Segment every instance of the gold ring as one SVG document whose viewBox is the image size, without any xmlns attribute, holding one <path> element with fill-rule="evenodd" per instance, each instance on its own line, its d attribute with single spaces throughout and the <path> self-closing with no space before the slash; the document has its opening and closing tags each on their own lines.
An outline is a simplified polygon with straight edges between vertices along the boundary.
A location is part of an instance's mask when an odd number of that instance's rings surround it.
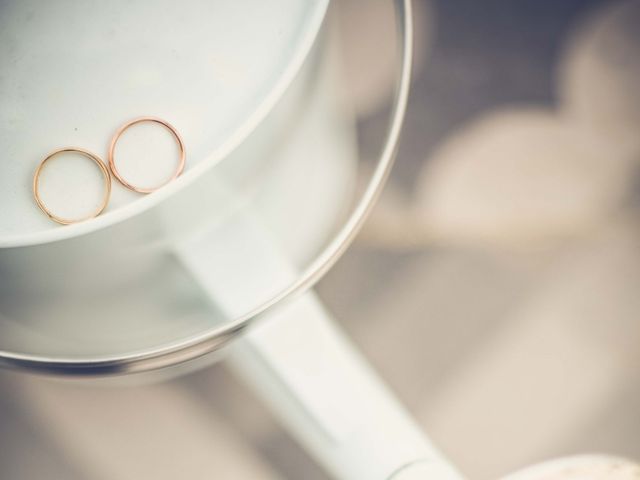
<svg viewBox="0 0 640 480">
<path fill-rule="evenodd" d="M 41 161 L 34 174 L 33 185 L 33 191 L 36 203 L 41 210 L 51 219 L 60 224 L 67 225 L 84 221 L 98 216 L 106 207 L 109 201 L 111 190 L 111 177 L 108 169 L 103 161 L 96 155 L 84 149 L 73 147 L 65 147 L 51 153 Z M 45 164 L 50 160 L 57 155 L 66 152 L 74 152 L 88 158 L 97 164 L 103 175 L 104 179 L 105 193 L 101 204 L 93 213 L 85 217 L 78 219 L 67 219 L 57 216 L 46 207 L 40 196 L 39 189 L 39 181 L 41 172 Z"/>
<path fill-rule="evenodd" d="M 159 118 L 146 116 L 134 119 L 121 126 L 116 132 L 111 141 L 108 154 L 109 166 L 112 173 L 121 184 L 131 190 L 142 193 L 150 193 L 160 188 L 180 176 L 184 168 L 186 155 L 184 143 L 182 139 L 175 128 L 167 122 Z M 116 144 L 121 136 L 129 127 L 142 122 L 152 122 L 157 123 L 165 127 L 171 132 L 177 143 L 180 151 L 180 156 L 177 168 L 169 179 L 160 185 L 152 188 L 147 188 L 135 186 L 124 179 L 119 172 L 115 164 L 114 153 Z"/>
</svg>

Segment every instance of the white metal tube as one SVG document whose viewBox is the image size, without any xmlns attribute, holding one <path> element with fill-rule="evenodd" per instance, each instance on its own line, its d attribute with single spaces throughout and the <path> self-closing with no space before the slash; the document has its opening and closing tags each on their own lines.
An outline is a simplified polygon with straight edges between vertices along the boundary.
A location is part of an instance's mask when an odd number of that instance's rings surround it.
<svg viewBox="0 0 640 480">
<path fill-rule="evenodd" d="M 270 316 L 246 331 L 244 337 L 231 346 L 230 362 L 233 368 L 271 408 L 284 425 L 335 478 L 347 480 L 408 480 L 426 472 L 430 478 L 441 480 L 460 480 L 460 476 L 431 443 L 383 384 L 335 323 L 313 293 L 309 292 L 273 312 Z M 216 305 L 232 317 L 243 310 L 256 295 L 273 285 L 285 284 L 298 274 L 261 225 L 247 217 L 237 221 L 203 241 L 189 243 L 177 252 L 182 263 Z M 245 281 L 247 268 L 254 272 L 250 282 Z M 242 238 L 245 248 L 231 248 Z"/>
<path fill-rule="evenodd" d="M 230 361 L 234 369 L 261 397 L 289 430 L 336 479 L 403 480 L 417 479 L 460 480 L 460 476 L 430 442 L 336 325 L 313 293 L 309 293 L 251 330 L 234 345 Z"/>
</svg>

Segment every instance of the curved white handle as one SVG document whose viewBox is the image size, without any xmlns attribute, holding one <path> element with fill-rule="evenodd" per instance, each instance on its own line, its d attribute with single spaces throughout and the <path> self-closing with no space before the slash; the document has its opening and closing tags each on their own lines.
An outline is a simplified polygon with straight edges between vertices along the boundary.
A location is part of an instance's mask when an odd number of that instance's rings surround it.
<svg viewBox="0 0 640 480">
<path fill-rule="evenodd" d="M 410 480 L 419 478 L 443 480 L 459 480 L 460 476 L 432 445 L 338 328 L 313 293 L 307 293 L 296 301 L 280 307 L 234 344 L 230 361 L 233 367 L 268 404 L 290 431 L 335 478 L 348 480 Z M 280 292 L 282 285 L 294 285 L 299 275 L 265 229 L 250 218 L 237 218 L 214 234 L 181 247 L 178 256 L 217 306 L 232 318 L 246 314 L 247 307 Z M 409 82 L 411 47 L 410 0 L 396 0 L 403 38 L 401 79 L 398 98 L 406 98 Z M 382 158 L 390 159 L 399 133 L 404 102 L 394 119 Z M 329 256 L 313 274 L 321 273 L 346 244 L 345 237 L 334 240 L 337 248 L 327 250 Z M 354 213 L 350 227 L 346 231 L 350 237 L 364 217 L 365 210 Z M 380 186 L 387 167 L 377 171 L 373 184 Z M 370 190 L 366 209 L 378 191 L 377 187 Z M 312 280 L 310 275 L 301 285 Z M 255 275 L 246 275 L 249 268 Z"/>
<path fill-rule="evenodd" d="M 335 478 L 355 480 L 415 479 L 416 472 L 430 472 L 429 478 L 441 480 L 456 480 L 461 478 L 426 438 L 339 329 L 313 293 L 308 293 L 293 302 L 285 305 L 251 328 L 233 345 L 230 360 L 234 369 L 260 395 L 292 433 Z M 263 228 L 246 217 L 205 239 L 185 245 L 178 251 L 178 257 L 218 307 L 232 317 L 241 314 L 258 292 L 268 291 L 270 287 L 291 281 L 297 273 Z M 246 271 L 249 267 L 255 274 L 248 283 Z M 243 248 L 235 248 L 239 239 L 243 239 Z"/>
<path fill-rule="evenodd" d="M 313 293 L 309 293 L 292 304 L 288 305 L 254 328 L 235 345 L 231 360 L 234 368 L 270 406 L 286 426 L 337 479 L 399 480 L 420 479 L 456 480 L 461 478 L 428 440 L 336 325 Z"/>
</svg>

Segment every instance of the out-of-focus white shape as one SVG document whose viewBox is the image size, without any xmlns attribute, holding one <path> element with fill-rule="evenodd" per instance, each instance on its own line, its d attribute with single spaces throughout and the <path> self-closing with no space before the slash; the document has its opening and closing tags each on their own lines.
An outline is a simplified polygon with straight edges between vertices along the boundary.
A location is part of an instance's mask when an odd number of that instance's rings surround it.
<svg viewBox="0 0 640 480">
<path fill-rule="evenodd" d="M 605 2 L 601 8 L 579 25 L 559 63 L 559 94 L 564 114 L 580 122 L 593 132 L 610 141 L 612 146 L 627 154 L 636 154 L 640 146 L 640 61 L 640 0 L 625 0 L 627 1 Z"/>
<path fill-rule="evenodd" d="M 334 3 L 336 10 L 333 12 L 341 39 L 340 44 L 344 66 L 345 96 L 361 117 L 373 114 L 392 99 L 394 84 L 397 74 L 397 54 L 398 36 L 393 1 L 385 0 L 340 0 Z M 414 77 L 418 74 L 425 62 L 432 29 L 432 12 L 428 0 L 412 1 L 414 28 L 414 60 L 413 65 Z"/>
<path fill-rule="evenodd" d="M 628 171 L 624 164 L 614 161 L 609 151 L 588 135 L 543 108 L 494 111 L 451 136 L 426 164 L 418 183 L 416 220 L 430 237 L 457 242 L 473 242 L 516 243 L 545 241 L 553 237 L 571 235 L 595 225 L 619 203 L 625 191 Z"/>
<path fill-rule="evenodd" d="M 488 478 L 501 472 L 505 465 L 513 468 L 541 455 L 546 455 L 562 440 L 581 427 L 610 399 L 610 395 L 626 373 L 619 368 L 616 357 L 609 351 L 577 340 L 574 331 L 546 312 L 532 312 L 528 318 L 513 319 L 514 324 L 505 329 L 478 351 L 436 392 L 419 417 L 448 453 L 458 461 L 461 468 L 477 477 Z"/>
<path fill-rule="evenodd" d="M 175 384 L 152 385 L 127 388 L 108 388 L 79 386 L 35 379 L 15 379 L 14 387 L 24 395 L 24 404 L 31 417 L 56 443 L 58 448 L 86 478 L 133 480 L 152 478 L 158 480 L 182 478 L 195 479 L 260 479 L 269 480 L 279 478 L 209 406 Z"/>
<path fill-rule="evenodd" d="M 608 228 L 587 244 L 558 261 L 543 289 L 488 341 L 466 355 L 466 360 L 432 398 L 426 399 L 421 418 L 430 431 L 465 471 L 472 472 L 478 477 L 490 478 L 510 468 L 552 455 L 560 449 L 572 448 L 589 449 L 597 439 L 584 438 L 584 432 L 604 409 L 623 392 L 637 364 L 637 341 L 619 342 L 621 336 L 636 340 L 640 332 L 637 320 L 637 292 L 640 285 L 640 258 L 637 247 L 638 236 L 634 226 L 624 226 L 614 229 Z M 616 336 L 607 335 L 608 331 L 617 329 L 626 324 L 625 330 Z"/>
<path fill-rule="evenodd" d="M 503 478 L 503 480 L 640 480 L 640 468 L 638 464 L 625 459 L 603 455 L 582 455 L 557 459 L 531 466 Z"/>
<path fill-rule="evenodd" d="M 447 468 L 444 468 L 442 463 L 436 462 L 420 462 L 407 466 L 392 476 L 389 480 L 424 480 L 428 479 L 449 480 L 456 480 L 460 477 Z"/>
<path fill-rule="evenodd" d="M 479 346 L 502 325 L 532 286 L 537 284 L 544 273 L 545 255 L 514 255 L 499 251 L 491 253 L 482 250 L 458 248 L 431 248 L 427 253 L 406 255 L 405 266 L 383 272 L 384 280 L 371 280 L 381 285 L 358 299 L 359 307 L 350 318 L 358 343 L 377 368 L 413 411 L 427 407 L 433 391 L 438 389 L 466 360 L 466 354 Z M 440 440 L 437 433 L 433 438 L 437 445 Z M 353 282 L 354 274 L 346 275 Z"/>
</svg>

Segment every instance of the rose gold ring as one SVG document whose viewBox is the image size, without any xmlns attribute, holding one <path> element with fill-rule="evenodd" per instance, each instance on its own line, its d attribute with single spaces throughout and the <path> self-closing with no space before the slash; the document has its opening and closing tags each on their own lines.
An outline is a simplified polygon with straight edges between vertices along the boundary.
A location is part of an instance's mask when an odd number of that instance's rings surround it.
<svg viewBox="0 0 640 480">
<path fill-rule="evenodd" d="M 84 149 L 73 147 L 67 147 L 54 151 L 44 158 L 37 168 L 34 174 L 33 185 L 33 191 L 36 202 L 38 206 L 49 218 L 58 223 L 65 225 L 81 222 L 98 216 L 106 207 L 109 201 L 111 190 L 111 177 L 108 169 L 103 161 L 96 155 Z M 47 208 L 42 199 L 39 192 L 39 181 L 42 170 L 46 163 L 57 155 L 67 152 L 78 153 L 94 162 L 99 167 L 104 179 L 105 192 L 101 204 L 94 212 L 87 216 L 79 219 L 67 219 L 56 215 Z"/>
<path fill-rule="evenodd" d="M 184 143 L 176 129 L 169 123 L 159 118 L 146 116 L 134 119 L 121 126 L 116 132 L 111 141 L 108 154 L 109 165 L 112 173 L 121 184 L 131 190 L 142 193 L 150 193 L 158 189 L 179 177 L 184 169 L 186 155 Z M 169 179 L 161 184 L 155 187 L 148 188 L 136 186 L 124 179 L 117 169 L 115 162 L 114 153 L 116 144 L 121 136 L 129 127 L 142 122 L 152 122 L 160 124 L 169 130 L 177 142 L 180 152 L 179 162 L 177 168 Z"/>
</svg>

